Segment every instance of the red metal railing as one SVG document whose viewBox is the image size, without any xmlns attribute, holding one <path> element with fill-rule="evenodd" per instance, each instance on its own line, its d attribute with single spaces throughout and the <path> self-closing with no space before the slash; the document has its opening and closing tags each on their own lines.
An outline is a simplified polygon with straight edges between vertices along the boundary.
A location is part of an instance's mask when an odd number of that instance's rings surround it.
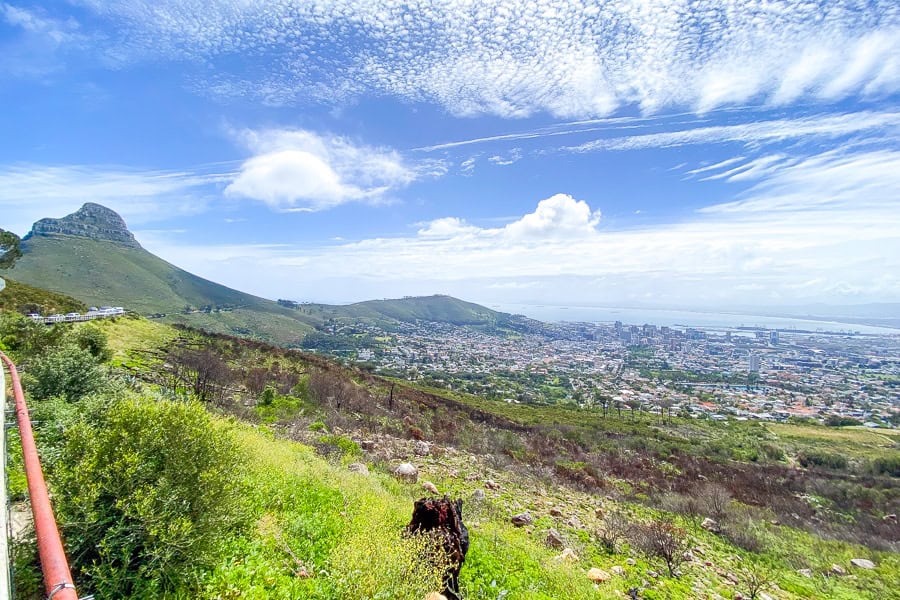
<svg viewBox="0 0 900 600">
<path fill-rule="evenodd" d="M 22 444 L 24 464 L 34 520 L 35 531 L 47 598 L 54 600 L 78 600 L 78 598 L 50 502 L 47 488 L 36 448 L 28 410 L 17 371 L 13 362 L 0 351 L 0 357 L 9 369 L 15 402 L 15 410 Z"/>
</svg>

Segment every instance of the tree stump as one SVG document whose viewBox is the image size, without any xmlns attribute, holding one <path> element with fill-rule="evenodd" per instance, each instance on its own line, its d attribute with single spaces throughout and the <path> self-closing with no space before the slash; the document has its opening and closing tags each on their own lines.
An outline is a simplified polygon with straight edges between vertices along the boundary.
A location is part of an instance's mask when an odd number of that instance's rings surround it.
<svg viewBox="0 0 900 600">
<path fill-rule="evenodd" d="M 432 537 L 445 554 L 447 561 L 447 568 L 443 575 L 444 588 L 443 593 L 449 600 L 460 600 L 458 577 L 469 547 L 469 536 L 468 531 L 462 519 L 462 499 L 452 500 L 446 495 L 442 498 L 421 498 L 415 502 L 412 519 L 406 530 L 412 534 L 424 533 Z"/>
</svg>

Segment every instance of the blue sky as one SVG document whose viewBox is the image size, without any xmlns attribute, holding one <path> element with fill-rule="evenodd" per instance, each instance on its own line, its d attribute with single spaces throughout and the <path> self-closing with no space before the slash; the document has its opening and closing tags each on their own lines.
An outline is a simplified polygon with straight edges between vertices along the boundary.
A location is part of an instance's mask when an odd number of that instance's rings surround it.
<svg viewBox="0 0 900 600">
<path fill-rule="evenodd" d="M 266 297 L 339 302 L 414 294 L 447 293 L 483 303 L 530 302 L 699 308 L 900 301 L 900 6 L 895 1 L 575 2 L 512 0 L 498 3 L 355 0 L 320 2 L 73 0 L 40 4 L 0 0 L 0 226 L 24 234 L 38 217 L 65 215 L 90 200 L 120 211 L 144 247 L 195 273 Z"/>
</svg>

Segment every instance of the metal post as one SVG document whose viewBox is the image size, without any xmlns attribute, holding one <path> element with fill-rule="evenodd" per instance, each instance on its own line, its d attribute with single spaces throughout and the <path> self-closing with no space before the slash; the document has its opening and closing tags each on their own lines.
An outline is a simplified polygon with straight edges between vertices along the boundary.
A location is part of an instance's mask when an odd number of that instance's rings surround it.
<svg viewBox="0 0 900 600">
<path fill-rule="evenodd" d="M 9 542 L 11 532 L 9 520 L 9 506 L 6 476 L 7 453 L 6 426 L 5 420 L 6 410 L 6 388 L 5 375 L 2 367 L 0 367 L 0 409 L 3 415 L 2 433 L 0 433 L 0 480 L 0 500 L 2 504 L 0 508 L 0 572 L 0 599 L 7 599 L 12 598 L 11 589 L 11 574 L 10 565 Z"/>
<path fill-rule="evenodd" d="M 10 373 L 23 452 L 23 459 L 34 520 L 34 524 L 47 598 L 54 600 L 79 600 L 75 588 L 50 502 L 35 443 L 28 410 L 17 371 L 12 361 L 0 351 L 0 358 L 7 366 Z"/>
</svg>

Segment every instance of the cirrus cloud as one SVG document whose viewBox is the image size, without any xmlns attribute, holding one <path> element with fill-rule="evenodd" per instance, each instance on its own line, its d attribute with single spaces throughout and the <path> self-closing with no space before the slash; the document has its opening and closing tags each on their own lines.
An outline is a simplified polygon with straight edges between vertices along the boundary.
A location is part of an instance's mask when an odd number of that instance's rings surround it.
<svg viewBox="0 0 900 600">
<path fill-rule="evenodd" d="M 754 103 L 781 105 L 802 101 L 829 103 L 848 97 L 884 97 L 900 90 L 900 6 L 893 0 L 766 1 L 712 0 L 658 2 L 510 0 L 500 3 L 472 3 L 465 0 L 430 1 L 362 0 L 322 3 L 283 0 L 79 0 L 119 31 L 104 52 L 120 64 L 149 60 L 189 60 L 212 68 L 198 88 L 229 96 L 251 97 L 275 104 L 348 102 L 363 95 L 384 94 L 407 100 L 436 102 L 455 115 L 491 114 L 519 118 L 543 111 L 561 118 L 607 115 L 624 106 L 638 106 L 647 114 L 678 105 L 703 113 L 721 106 Z"/>
</svg>

